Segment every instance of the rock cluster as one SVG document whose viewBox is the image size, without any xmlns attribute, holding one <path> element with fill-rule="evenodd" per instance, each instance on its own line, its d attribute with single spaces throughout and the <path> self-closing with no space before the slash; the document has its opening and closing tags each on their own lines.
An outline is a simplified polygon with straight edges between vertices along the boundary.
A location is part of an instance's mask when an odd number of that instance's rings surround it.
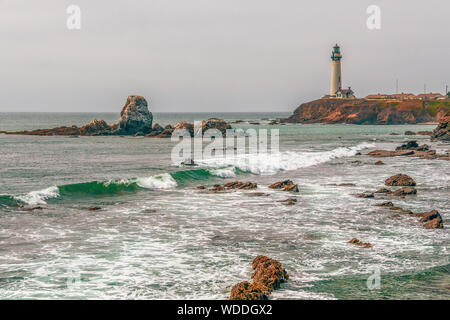
<svg viewBox="0 0 450 320">
<path fill-rule="evenodd" d="M 417 157 L 425 159 L 431 159 L 450 160 L 450 155 L 448 152 L 445 154 L 437 154 L 435 150 L 430 150 L 428 145 L 424 144 L 425 145 L 418 145 L 416 141 L 412 140 L 405 143 L 398 147 L 397 147 L 395 151 L 383 150 L 374 150 L 368 153 L 369 156 L 376 157 L 393 157 L 400 156 Z"/>
<path fill-rule="evenodd" d="M 392 210 L 404 215 L 407 215 L 420 218 L 419 222 L 423 223 L 424 228 L 429 229 L 436 229 L 443 228 L 443 220 L 441 214 L 437 210 L 433 210 L 428 212 L 414 213 L 410 210 L 406 209 L 396 206 L 391 202 L 383 202 L 385 203 L 376 204 L 376 206 L 389 208 L 387 209 Z"/>
<path fill-rule="evenodd" d="M 144 135 L 150 132 L 152 128 L 152 122 L 153 118 L 150 111 L 149 113 L 147 101 L 142 96 L 134 95 L 130 95 L 127 99 L 126 103 L 121 112 L 121 118 L 117 124 L 109 125 L 103 120 L 95 120 L 81 127 L 73 126 L 68 127 L 64 126 L 50 129 L 40 129 L 29 131 L 23 131 L 5 132 L 8 134 L 33 135 L 48 136 L 93 136 L 116 135 Z"/>
<path fill-rule="evenodd" d="M 274 290 L 280 288 L 281 283 L 286 282 L 289 278 L 288 274 L 282 266 L 281 263 L 276 260 L 263 256 L 258 256 L 253 260 L 252 265 L 253 272 L 252 279 L 252 283 L 246 281 L 238 283 L 231 289 L 230 300 L 267 300 L 270 293 Z"/>
<path fill-rule="evenodd" d="M 68 127 L 64 126 L 50 129 L 40 129 L 29 131 L 16 131 L 10 132 L 2 131 L 0 133 L 11 134 L 30 135 L 51 136 L 55 135 L 60 136 L 88 136 L 125 135 L 142 136 L 164 138 L 170 138 L 174 130 L 179 129 L 186 129 L 192 137 L 194 134 L 194 125 L 186 121 L 181 121 L 173 127 L 170 124 L 163 128 L 159 124 L 155 124 L 152 128 L 153 116 L 148 107 L 148 103 L 144 97 L 137 95 L 129 95 L 120 114 L 120 119 L 117 124 L 109 125 L 103 120 L 94 120 L 82 127 L 72 126 Z M 228 129 L 232 129 L 231 125 L 223 120 L 212 118 L 202 122 L 202 127 L 203 133 L 209 129 L 217 129 L 220 133 L 225 134 Z"/>
<path fill-rule="evenodd" d="M 168 125 L 163 130 L 161 126 L 154 127 L 152 132 L 146 136 L 148 137 L 165 138 L 170 138 L 175 130 L 186 130 L 192 138 L 195 134 L 194 129 L 194 124 L 190 122 L 186 121 L 181 121 L 173 126 Z M 227 122 L 223 120 L 214 118 L 210 118 L 210 119 L 203 121 L 201 126 L 203 135 L 208 129 L 215 129 L 219 131 L 224 137 L 227 130 L 232 129 L 231 125 Z"/>
</svg>

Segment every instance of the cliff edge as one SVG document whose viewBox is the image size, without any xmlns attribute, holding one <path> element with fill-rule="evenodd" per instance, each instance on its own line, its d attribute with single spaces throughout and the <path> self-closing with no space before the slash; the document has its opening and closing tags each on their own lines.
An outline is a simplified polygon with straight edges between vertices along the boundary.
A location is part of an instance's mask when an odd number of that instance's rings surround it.
<svg viewBox="0 0 450 320">
<path fill-rule="evenodd" d="M 357 124 L 412 124 L 428 122 L 439 122 L 450 110 L 450 101 L 445 100 L 439 101 L 429 101 L 415 100 L 395 101 L 387 100 L 379 101 L 363 99 L 320 99 L 302 104 L 294 111 L 293 115 L 283 121 L 291 123 L 325 123 L 332 124 L 336 123 Z"/>
</svg>

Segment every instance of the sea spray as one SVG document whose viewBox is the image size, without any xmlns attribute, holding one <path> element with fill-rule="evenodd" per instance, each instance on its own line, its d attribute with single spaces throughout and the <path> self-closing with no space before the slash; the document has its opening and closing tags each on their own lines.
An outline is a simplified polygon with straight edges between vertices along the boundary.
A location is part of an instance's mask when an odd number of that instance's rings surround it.
<svg viewBox="0 0 450 320">
<path fill-rule="evenodd" d="M 370 143 L 365 142 L 355 146 L 347 147 L 340 147 L 329 151 L 315 152 L 281 152 L 274 154 L 248 154 L 236 155 L 232 157 L 219 157 L 201 160 L 199 164 L 207 167 L 220 168 L 220 167 L 233 166 L 242 171 L 257 174 L 272 174 L 281 171 L 295 170 L 324 163 L 337 158 L 354 156 L 358 151 L 375 146 Z"/>
</svg>

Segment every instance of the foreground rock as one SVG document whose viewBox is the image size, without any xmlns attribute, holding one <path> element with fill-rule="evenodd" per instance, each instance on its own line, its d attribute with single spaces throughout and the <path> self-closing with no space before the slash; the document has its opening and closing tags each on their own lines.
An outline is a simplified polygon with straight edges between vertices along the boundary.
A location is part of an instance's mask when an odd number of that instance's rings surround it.
<svg viewBox="0 0 450 320">
<path fill-rule="evenodd" d="M 410 176 L 403 174 L 398 174 L 393 176 L 392 176 L 385 181 L 385 185 L 390 186 L 416 186 L 416 182 Z"/>
<path fill-rule="evenodd" d="M 378 101 L 362 99 L 320 99 L 301 104 L 288 119 L 284 119 L 285 122 L 298 123 L 338 123 L 361 124 L 411 124 L 436 121 L 439 121 L 444 114 L 450 110 L 450 102 L 445 100 L 432 104 L 419 100 L 399 101 L 395 103 L 387 101 Z"/>
<path fill-rule="evenodd" d="M 437 210 L 431 210 L 433 211 L 412 214 L 413 216 L 418 217 L 420 218 L 420 222 L 424 223 L 424 227 L 427 229 L 434 229 L 443 228 L 443 220 L 440 214 Z"/>
<path fill-rule="evenodd" d="M 449 142 L 450 140 L 450 110 L 440 121 L 438 125 L 431 135 L 431 139 L 434 140 L 440 140 Z"/>
<path fill-rule="evenodd" d="M 268 300 L 268 298 L 267 294 L 256 285 L 253 284 L 247 281 L 244 281 L 239 283 L 232 287 L 229 300 Z"/>
<path fill-rule="evenodd" d="M 269 186 L 269 188 L 273 189 L 277 189 L 290 192 L 295 192 L 295 193 L 299 192 L 298 185 L 293 183 L 291 180 L 285 180 L 283 181 L 277 182 Z"/>
<path fill-rule="evenodd" d="M 252 283 L 244 282 L 239 283 L 231 288 L 230 300 L 267 300 L 270 292 L 279 288 L 282 283 L 286 282 L 289 278 L 288 274 L 282 266 L 281 263 L 276 260 L 263 256 L 257 256 L 252 263 L 252 267 L 254 271 L 252 277 Z"/>
</svg>

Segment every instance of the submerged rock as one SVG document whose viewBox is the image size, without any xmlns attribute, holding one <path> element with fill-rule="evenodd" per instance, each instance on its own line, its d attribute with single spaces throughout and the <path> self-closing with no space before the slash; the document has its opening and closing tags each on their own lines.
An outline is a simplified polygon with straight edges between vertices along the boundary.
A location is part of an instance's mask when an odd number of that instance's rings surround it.
<svg viewBox="0 0 450 320">
<path fill-rule="evenodd" d="M 411 187 L 403 187 L 399 189 L 392 192 L 393 195 L 396 196 L 400 196 L 413 195 L 417 194 L 417 190 L 415 188 Z"/>
<path fill-rule="evenodd" d="M 369 248 L 372 247 L 372 244 L 370 243 L 363 242 L 356 238 L 354 238 L 350 240 L 349 243 L 359 246 L 361 246 L 365 248 Z"/>
</svg>

